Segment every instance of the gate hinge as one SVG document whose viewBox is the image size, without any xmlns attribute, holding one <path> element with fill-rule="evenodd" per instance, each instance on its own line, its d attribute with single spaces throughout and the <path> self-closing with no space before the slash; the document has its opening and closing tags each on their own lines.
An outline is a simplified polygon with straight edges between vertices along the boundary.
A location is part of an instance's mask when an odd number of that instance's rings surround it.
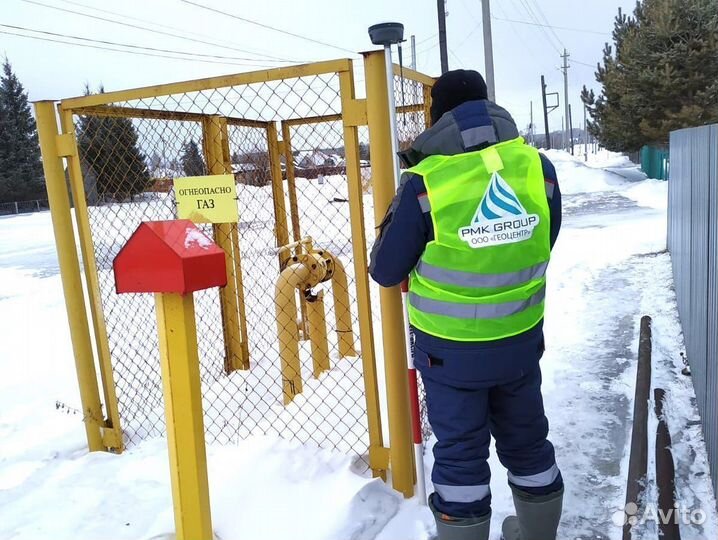
<svg viewBox="0 0 718 540">
<path fill-rule="evenodd" d="M 76 155 L 76 150 L 75 139 L 73 134 L 66 133 L 57 135 L 56 140 L 56 144 L 58 151 L 58 157 L 71 157 Z"/>
<path fill-rule="evenodd" d="M 366 99 L 354 99 L 345 101 L 343 108 L 343 119 L 345 124 L 352 127 L 367 125 L 368 122 L 367 117 L 367 103 Z"/>
<path fill-rule="evenodd" d="M 101 426 L 101 430 L 103 445 L 109 450 L 116 453 L 121 453 L 124 449 L 123 438 L 121 429 L 107 426 Z"/>
</svg>

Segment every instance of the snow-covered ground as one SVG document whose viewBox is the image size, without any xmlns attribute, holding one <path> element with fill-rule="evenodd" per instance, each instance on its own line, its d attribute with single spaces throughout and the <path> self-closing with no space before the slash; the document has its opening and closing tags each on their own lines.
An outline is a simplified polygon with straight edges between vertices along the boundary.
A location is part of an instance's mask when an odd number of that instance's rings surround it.
<svg viewBox="0 0 718 540">
<path fill-rule="evenodd" d="M 587 162 L 553 150 L 549 155 L 556 165 L 564 198 L 564 225 L 550 268 L 546 328 L 547 352 L 543 360 L 544 392 L 553 441 L 566 483 L 565 510 L 560 535 L 561 539 L 620 539 L 621 528 L 613 523 L 614 514 L 623 508 L 640 315 L 651 314 L 654 320 L 654 386 L 668 390 L 667 421 L 673 438 L 679 501 L 684 510 L 704 510 L 706 523 L 682 525 L 682 538 L 692 540 L 718 537 L 718 522 L 690 378 L 680 376 L 682 337 L 676 313 L 669 258 L 665 252 L 667 183 L 650 180 L 640 181 L 641 175 L 623 157 L 602 152 Z M 0 540 L 69 539 L 148 539 L 170 533 L 173 525 L 165 440 L 148 439 L 120 455 L 86 453 L 60 281 L 48 212 L 0 219 Z M 271 437 L 253 437 L 233 445 L 211 445 L 208 452 L 213 524 L 219 539 L 260 540 L 293 537 L 311 540 L 422 540 L 434 533 L 431 514 L 414 500 L 404 501 L 380 481 L 357 473 L 352 456 Z M 494 516 L 493 540 L 498 538 L 501 520 L 512 508 L 504 471 L 492 452 Z M 633 537 L 656 538 L 651 521 Z M 425 467 L 430 471 L 432 454 L 427 450 Z"/>
</svg>

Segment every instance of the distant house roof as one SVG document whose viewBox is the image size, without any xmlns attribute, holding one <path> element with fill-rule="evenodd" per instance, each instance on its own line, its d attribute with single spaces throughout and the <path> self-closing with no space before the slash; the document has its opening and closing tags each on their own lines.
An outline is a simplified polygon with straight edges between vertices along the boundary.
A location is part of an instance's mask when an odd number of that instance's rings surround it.
<svg viewBox="0 0 718 540">
<path fill-rule="evenodd" d="M 344 164 L 344 160 L 339 154 L 330 154 L 317 149 L 312 151 L 306 151 L 298 153 L 295 159 L 297 165 L 303 168 L 329 166 L 339 166 Z"/>
<path fill-rule="evenodd" d="M 168 178 L 174 178 L 181 177 L 185 176 L 183 172 L 167 167 L 156 167 L 150 171 L 151 178 L 161 179 Z"/>
<path fill-rule="evenodd" d="M 235 174 L 239 173 L 243 173 L 257 171 L 258 167 L 254 164 L 250 163 L 241 163 L 237 164 L 232 164 L 232 172 Z"/>
</svg>

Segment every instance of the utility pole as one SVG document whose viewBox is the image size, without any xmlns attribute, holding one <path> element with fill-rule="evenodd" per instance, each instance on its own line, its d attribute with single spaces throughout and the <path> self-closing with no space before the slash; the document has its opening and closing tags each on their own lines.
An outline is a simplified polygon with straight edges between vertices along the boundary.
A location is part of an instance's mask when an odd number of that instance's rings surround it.
<svg viewBox="0 0 718 540">
<path fill-rule="evenodd" d="M 544 114 L 545 134 L 545 146 L 547 150 L 551 150 L 551 143 L 549 129 L 548 114 L 547 99 L 545 78 L 542 74 L 541 79 L 542 90 L 543 110 Z"/>
<path fill-rule="evenodd" d="M 562 69 L 564 77 L 564 93 L 565 115 L 566 122 L 565 123 L 565 129 L 569 128 L 568 127 L 568 121 L 570 117 L 569 107 L 568 88 L 568 71 L 569 67 L 568 62 L 569 54 L 564 48 L 564 53 L 561 57 L 563 60 L 563 65 Z M 567 143 L 568 141 L 568 133 L 564 131 L 564 142 Z M 569 146 L 564 143 L 564 150 Z"/>
<path fill-rule="evenodd" d="M 587 116 L 587 107 L 584 103 L 584 145 L 585 161 L 588 161 L 588 139 Z"/>
<path fill-rule="evenodd" d="M 446 21 L 445 0 L 437 0 L 437 1 L 439 32 L 439 43 L 441 63 L 441 70 L 442 74 L 447 72 L 449 70 L 448 63 L 447 38 L 446 33 Z"/>
<path fill-rule="evenodd" d="M 415 35 L 411 35 L 410 41 L 411 47 L 411 69 L 416 70 L 416 37 Z"/>
<path fill-rule="evenodd" d="M 491 15 L 490 0 L 482 0 L 482 19 L 484 46 L 486 80 L 488 92 L 488 97 L 490 101 L 495 101 L 495 81 L 494 68 L 493 51 L 492 36 Z"/>
<path fill-rule="evenodd" d="M 571 104 L 569 104 L 569 132 L 570 148 L 571 154 L 573 157 L 574 153 L 574 145 L 573 130 L 572 115 L 572 111 Z"/>
</svg>

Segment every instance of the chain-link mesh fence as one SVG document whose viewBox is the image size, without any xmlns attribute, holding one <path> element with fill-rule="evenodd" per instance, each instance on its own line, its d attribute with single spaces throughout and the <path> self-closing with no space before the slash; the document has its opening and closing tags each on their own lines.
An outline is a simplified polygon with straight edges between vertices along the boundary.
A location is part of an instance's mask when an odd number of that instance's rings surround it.
<svg viewBox="0 0 718 540">
<path fill-rule="evenodd" d="M 0 216 L 7 215 L 12 215 L 44 211 L 49 209 L 48 199 L 42 199 L 40 200 L 32 200 L 24 201 L 6 202 L 0 203 Z"/>
<path fill-rule="evenodd" d="M 339 73 L 332 71 L 247 83 L 165 93 L 148 89 L 147 96 L 74 108 L 74 121 L 89 222 L 91 248 L 96 261 L 98 298 L 107 342 L 125 445 L 165 433 L 158 341 L 153 298 L 145 294 L 116 295 L 111 262 L 141 222 L 174 219 L 177 214 L 172 182 L 177 177 L 232 173 L 237 185 L 238 224 L 200 226 L 228 253 L 229 287 L 195 293 L 197 327 L 207 442 L 232 443 L 252 435 L 269 434 L 313 443 L 356 456 L 359 469 L 368 467 L 367 403 L 359 338 L 355 250 L 367 248 L 353 241 L 347 180 L 347 160 Z M 401 144 L 423 131 L 426 84 L 406 78 L 397 85 Z M 374 242 L 368 133 L 362 126 L 355 158 L 360 165 L 367 244 Z M 280 310 L 297 306 L 290 324 L 277 318 Z M 284 251 L 278 248 L 309 237 L 312 241 Z M 285 352 L 296 346 L 297 368 Z M 317 325 L 324 310 L 326 340 Z M 300 380 L 303 391 L 287 393 Z M 317 356 L 326 356 L 327 363 L 317 366 Z M 317 344 L 324 339 L 326 352 Z M 338 283 L 345 272 L 346 284 Z"/>
</svg>

